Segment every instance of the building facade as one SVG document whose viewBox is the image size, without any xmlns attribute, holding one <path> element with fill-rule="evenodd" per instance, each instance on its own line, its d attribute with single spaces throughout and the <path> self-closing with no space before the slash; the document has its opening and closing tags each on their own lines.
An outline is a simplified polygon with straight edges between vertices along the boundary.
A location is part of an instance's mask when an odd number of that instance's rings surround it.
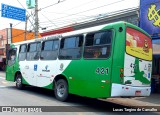
<svg viewBox="0 0 160 115">
<path fill-rule="evenodd" d="M 12 31 L 11 30 L 10 28 L 5 28 L 7 29 L 0 30 L 0 70 L 5 70 L 6 55 L 6 51 L 7 43 L 9 46 L 9 44 L 23 41 L 28 40 L 34 39 L 34 32 L 26 32 L 23 30 L 12 28 Z M 39 38 L 41 37 L 39 33 Z M 10 33 L 12 32 L 12 34 Z"/>
</svg>

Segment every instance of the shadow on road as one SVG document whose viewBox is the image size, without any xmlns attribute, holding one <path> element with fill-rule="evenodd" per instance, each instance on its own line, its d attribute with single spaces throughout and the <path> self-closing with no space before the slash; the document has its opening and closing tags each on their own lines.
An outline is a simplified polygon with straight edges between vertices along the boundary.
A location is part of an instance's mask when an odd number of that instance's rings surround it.
<svg viewBox="0 0 160 115">
<path fill-rule="evenodd" d="M 56 111 L 56 106 L 57 108 L 57 112 L 113 112 L 115 114 L 120 114 L 120 112 L 126 112 L 122 114 L 126 114 L 128 115 L 128 113 L 131 114 L 135 114 L 135 112 L 130 112 L 125 110 L 128 109 L 135 109 L 138 107 L 129 107 L 122 105 L 117 104 L 105 101 L 104 101 L 97 99 L 90 98 L 77 96 L 75 95 L 70 95 L 69 101 L 65 102 L 64 103 L 70 106 L 61 106 L 61 107 L 57 105 L 54 107 Z M 49 90 L 41 88 L 36 87 L 26 86 L 24 92 L 28 92 L 26 93 L 31 94 L 29 93 L 33 94 L 38 95 L 48 99 L 48 98 L 54 101 L 56 100 L 55 95 L 54 97 L 54 92 L 51 90 Z M 151 115 L 157 115 L 157 113 L 153 113 L 151 112 L 147 113 L 145 112 L 146 115 L 148 114 Z M 9 87 L 10 89 L 17 90 L 15 86 L 11 87 Z M 136 112 L 137 114 L 141 113 L 140 114 L 143 112 Z M 60 108 L 62 109 L 59 109 Z"/>
</svg>

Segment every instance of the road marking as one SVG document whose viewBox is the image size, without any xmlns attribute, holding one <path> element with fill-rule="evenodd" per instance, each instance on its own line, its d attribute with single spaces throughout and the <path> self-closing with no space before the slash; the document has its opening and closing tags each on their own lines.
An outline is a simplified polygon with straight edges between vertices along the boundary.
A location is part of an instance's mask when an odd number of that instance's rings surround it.
<svg viewBox="0 0 160 115">
<path fill-rule="evenodd" d="M 0 77 L 0 79 L 4 79 L 5 81 L 5 78 L 4 77 Z"/>
</svg>

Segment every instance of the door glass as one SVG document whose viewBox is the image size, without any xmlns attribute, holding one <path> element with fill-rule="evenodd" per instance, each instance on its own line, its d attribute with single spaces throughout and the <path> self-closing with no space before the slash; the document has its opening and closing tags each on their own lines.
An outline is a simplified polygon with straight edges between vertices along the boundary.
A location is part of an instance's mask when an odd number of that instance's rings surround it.
<svg viewBox="0 0 160 115">
<path fill-rule="evenodd" d="M 16 59 L 16 49 L 11 49 L 10 51 L 9 49 L 8 60 L 8 64 L 9 66 L 14 64 Z"/>
</svg>

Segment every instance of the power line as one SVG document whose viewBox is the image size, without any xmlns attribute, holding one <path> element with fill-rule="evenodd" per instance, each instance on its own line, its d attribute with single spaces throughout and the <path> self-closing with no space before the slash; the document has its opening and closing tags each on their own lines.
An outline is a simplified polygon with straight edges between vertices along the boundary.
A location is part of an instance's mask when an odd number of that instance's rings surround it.
<svg viewBox="0 0 160 115">
<path fill-rule="evenodd" d="M 54 12 L 42 11 L 48 13 L 61 14 L 69 16 L 73 14 L 59 12 Z M 90 17 L 92 16 L 84 15 L 77 15 L 80 16 L 86 17 Z"/>
<path fill-rule="evenodd" d="M 51 23 L 55 26 L 57 27 L 57 25 L 50 20 L 41 12 L 42 15 Z"/>
<path fill-rule="evenodd" d="M 119 1 L 118 1 L 108 4 L 97 7 L 83 11 L 72 14 L 71 14 L 67 16 L 60 17 L 55 19 L 50 19 L 53 20 L 55 21 L 56 20 L 62 19 L 67 17 L 72 16 L 86 12 L 97 9 L 107 6 L 118 3 L 126 0 L 121 0 Z"/>
<path fill-rule="evenodd" d="M 58 2 L 45 7 L 39 9 L 40 12 L 42 10 L 50 7 L 58 4 L 65 1 L 66 0 L 60 1 L 62 0 L 58 0 Z"/>
<path fill-rule="evenodd" d="M 107 16 L 109 19 L 109 17 L 114 16 L 117 14 L 123 14 L 123 12 L 129 13 L 130 12 L 136 8 L 139 8 L 137 7 L 132 7 L 134 8 L 129 8 L 116 11 L 112 12 L 108 12 L 107 15 L 102 15 L 102 17 L 96 17 L 98 18 L 94 17 L 90 19 L 88 19 L 88 20 L 83 22 L 84 23 L 95 20 L 100 19 L 101 19 Z M 53 26 L 49 23 L 47 24 L 43 24 L 46 25 L 50 25 L 46 27 L 51 27 Z M 76 22 L 78 23 L 74 23 L 77 24 L 82 22 L 78 22 Z M 60 21 L 63 22 L 65 23 L 65 21 Z M 61 24 L 60 26 L 63 25 L 65 24 Z M 59 21 L 59 23 L 60 23 L 60 22 Z M 67 23 L 67 22 L 66 21 L 66 23 Z M 73 23 L 72 22 L 72 24 L 73 24 Z"/>
<path fill-rule="evenodd" d="M 114 4 L 119 2 L 121 2 L 125 0 L 118 1 L 110 4 L 104 5 L 103 6 L 99 6 L 99 7 L 94 8 L 81 12 L 75 14 L 72 14 L 67 16 L 61 17 L 60 18 L 54 20 L 55 21 L 55 20 L 58 20 L 59 21 L 60 19 L 64 19 L 65 17 L 69 17 L 69 16 L 76 15 L 80 13 L 86 12 L 91 10 L 93 10 L 98 8 Z M 78 18 L 76 20 L 73 20 L 73 22 L 76 22 L 75 24 L 79 23 L 79 22 L 77 22 L 77 20 L 84 20 L 84 21 L 86 20 L 89 21 L 89 20 L 93 20 L 95 17 L 89 17 L 89 18 Z M 63 20 L 58 23 L 61 23 L 60 25 L 64 26 L 67 25 L 67 23 L 66 20 Z M 53 21 L 53 20 L 51 20 L 49 21 L 48 24 L 43 24 L 43 25 L 50 25 L 46 27 L 52 27 L 51 23 L 49 23 L 50 21 Z M 40 22 L 42 24 L 42 23 L 45 23 L 46 21 L 45 22 Z M 73 23 L 70 23 L 70 24 L 73 24 Z M 71 20 L 69 20 L 71 22 Z M 62 22 L 62 23 L 61 22 Z M 65 23 L 66 22 L 66 23 Z M 69 22 L 68 22 L 69 23 Z M 59 25 L 59 24 L 58 24 Z"/>
<path fill-rule="evenodd" d="M 22 21 L 20 22 L 19 22 L 16 24 L 12 26 L 14 27 L 20 24 L 21 23 L 22 23 Z"/>
<path fill-rule="evenodd" d="M 88 3 L 95 2 L 97 0 L 93 0 L 86 2 L 77 6 L 70 8 L 71 9 L 66 9 L 65 12 L 71 10 L 75 9 L 82 6 L 88 5 Z"/>
<path fill-rule="evenodd" d="M 80 16 L 76 18 L 72 19 L 59 20 L 55 22 L 68 22 L 80 20 L 85 19 L 92 18 L 96 15 L 92 15 L 90 16 L 81 16 L 80 18 Z M 42 24 L 43 23 L 48 23 L 48 21 L 39 22 Z M 51 19 L 50 21 L 52 21 Z"/>
<path fill-rule="evenodd" d="M 19 3 L 25 10 L 25 8 L 21 3 L 19 0 L 16 1 Z M 30 20 L 28 17 L 29 21 L 34 28 L 34 25 Z M 30 18 L 31 14 L 26 10 L 29 15 Z"/>
<path fill-rule="evenodd" d="M 69 14 L 66 16 L 61 17 L 54 19 L 52 19 L 48 22 L 50 22 L 61 19 L 72 16 L 76 15 L 89 11 L 97 9 L 103 7 L 107 6 L 120 2 L 124 1 L 126 0 L 121 0 L 119 1 L 105 5 L 94 8 L 84 11 L 73 14 Z M 94 1 L 96 0 L 92 0 L 92 1 L 87 2 L 83 4 L 82 5 L 86 4 L 87 3 L 89 3 Z M 91 16 L 89 16 L 83 15 L 83 16 L 91 18 Z M 77 7 L 72 7 L 74 8 L 68 9 L 70 10 L 75 8 Z M 45 22 L 41 22 L 39 23 L 44 23 L 48 21 L 43 21 Z M 61 14 L 65 14 L 63 13 L 58 13 Z M 44 12 L 46 12 L 45 10 Z"/>
<path fill-rule="evenodd" d="M 71 20 L 64 20 L 56 21 L 56 25 L 59 25 L 58 23 L 62 24 L 60 25 L 64 24 L 69 23 L 74 23 L 72 22 L 77 23 L 77 20 L 87 20 L 95 18 L 93 17 L 89 17 L 85 18 L 79 17 L 81 18 L 75 18 Z M 52 26 L 50 25 L 51 23 L 47 21 L 48 22 L 43 22 L 39 24 L 44 25 L 49 25 Z"/>
</svg>

